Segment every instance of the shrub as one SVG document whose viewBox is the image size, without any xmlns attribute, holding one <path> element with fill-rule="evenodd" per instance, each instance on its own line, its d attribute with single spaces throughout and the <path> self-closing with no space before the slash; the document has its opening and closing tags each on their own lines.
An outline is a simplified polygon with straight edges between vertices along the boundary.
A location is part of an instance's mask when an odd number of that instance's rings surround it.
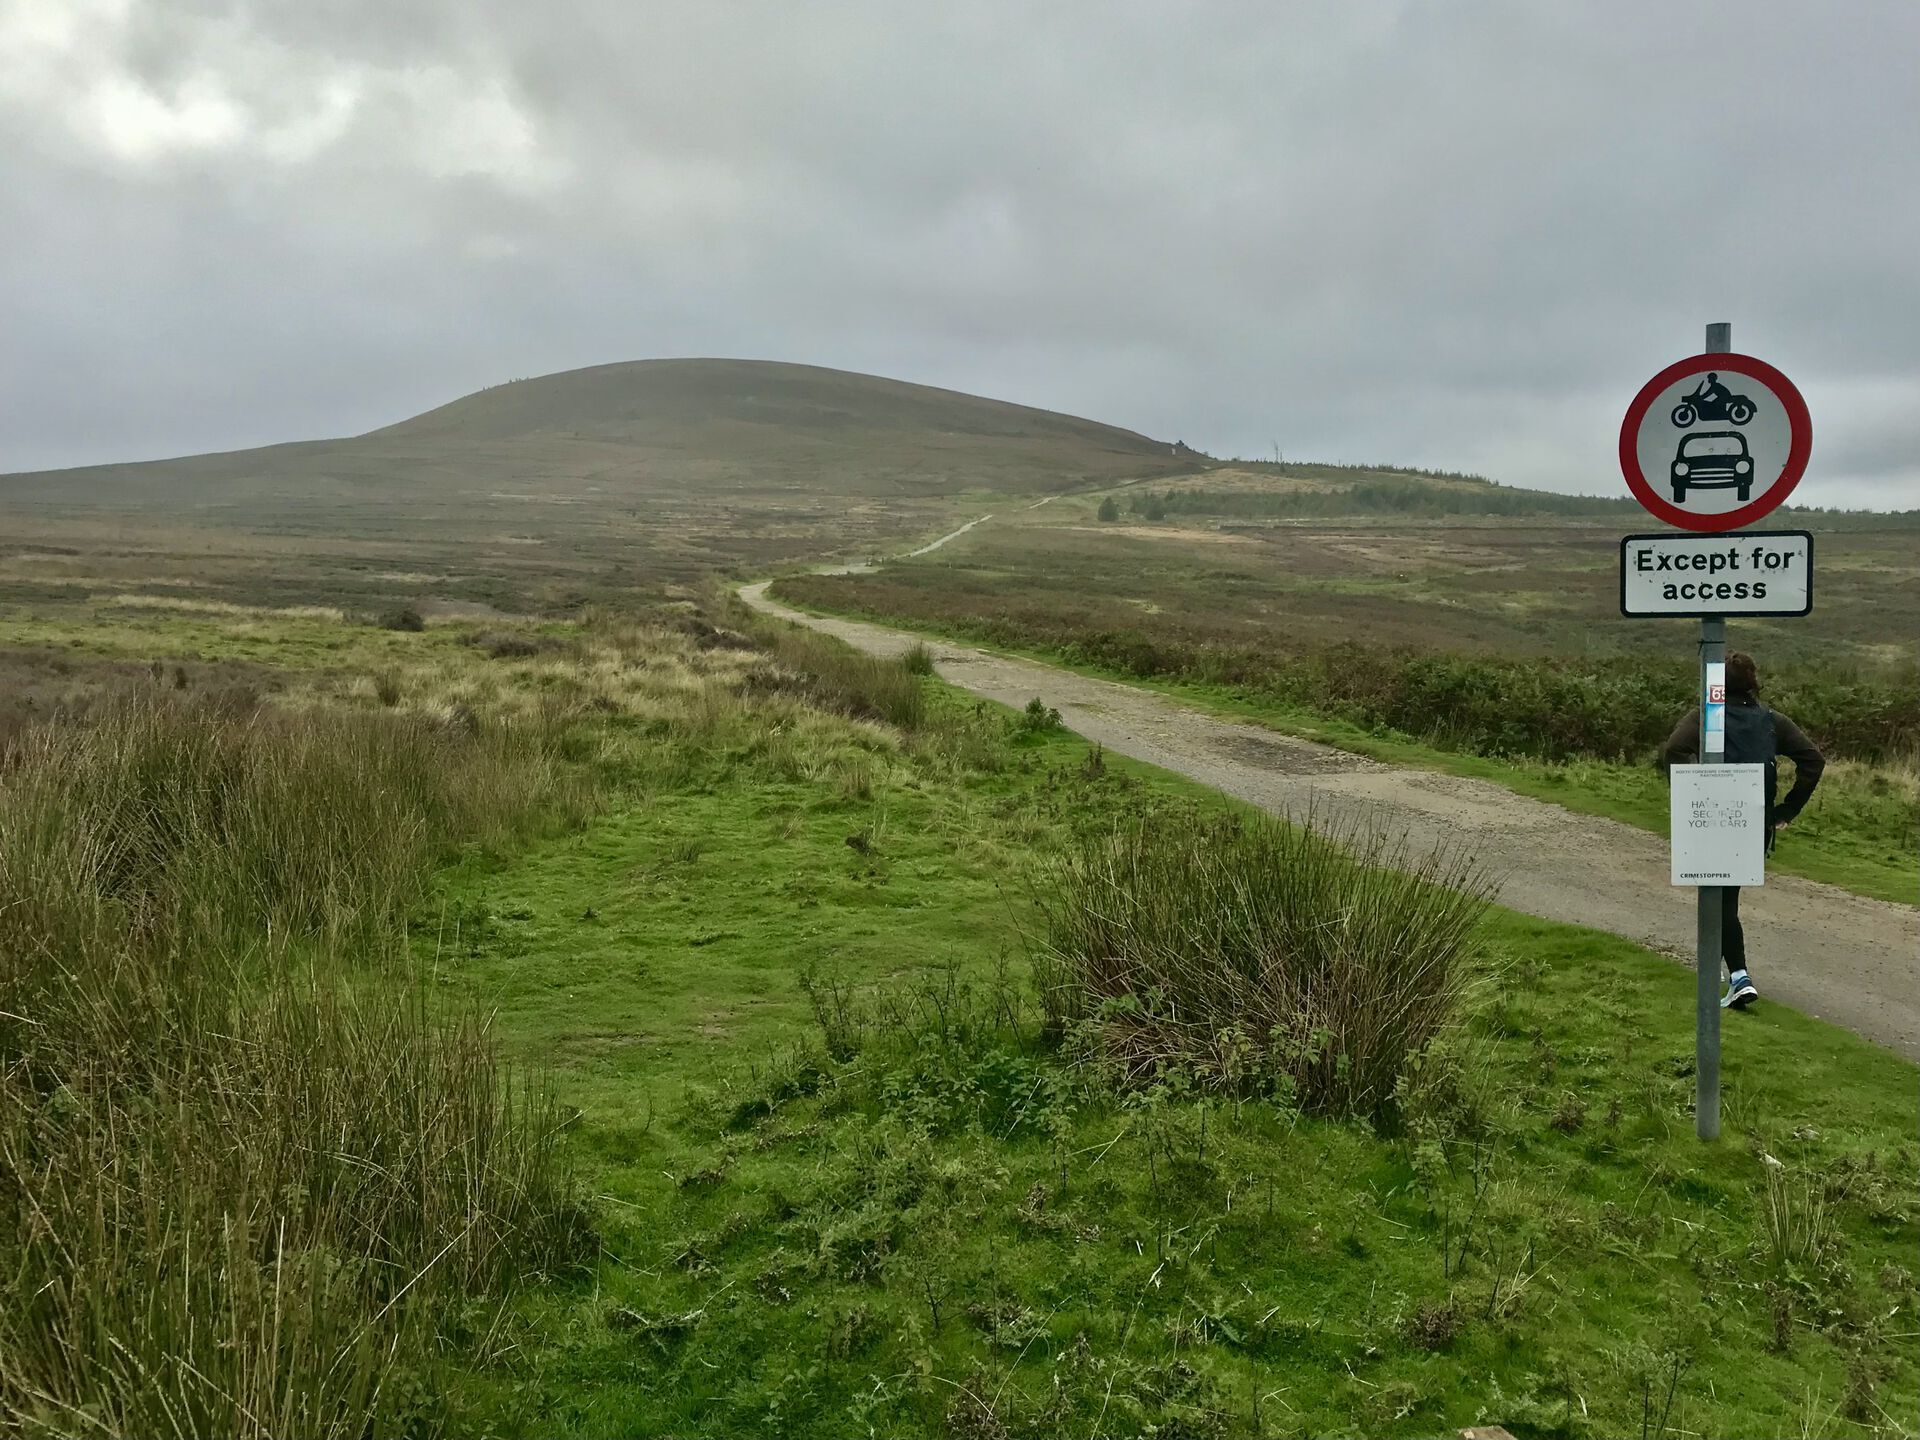
<svg viewBox="0 0 1920 1440">
<path fill-rule="evenodd" d="M 559 648 L 557 644 L 546 637 L 527 632 L 505 631 L 489 631 L 466 636 L 465 641 L 495 659 L 528 658 Z"/>
<path fill-rule="evenodd" d="M 1059 711 L 1046 705 L 1040 697 L 1033 697 L 1015 719 L 1014 727 L 1017 734 L 1045 734 L 1063 729 L 1063 721 Z"/>
<path fill-rule="evenodd" d="M 381 620 L 381 626 L 389 630 L 407 632 L 422 632 L 426 627 L 425 618 L 416 606 L 407 605 L 387 613 Z"/>
<path fill-rule="evenodd" d="M 1178 824 L 1133 822 L 1081 843 L 1057 869 L 1052 890 L 1040 898 L 1045 930 L 1034 961 L 1044 1007 L 1057 1033 L 1077 1029 L 1093 1040 L 1126 1080 L 1141 1080 L 1168 1065 L 1189 1067 L 1217 1089 L 1278 1087 L 1308 1110 L 1385 1118 L 1407 1061 L 1439 1033 L 1455 1009 L 1469 939 L 1491 898 L 1490 882 L 1459 856 L 1437 855 L 1416 866 L 1374 842 L 1264 818 L 1228 815 Z"/>
<path fill-rule="evenodd" d="M 1104 522 L 1113 522 L 1119 519 L 1119 508 L 1112 496 L 1106 496 L 1101 502 L 1098 508 L 1097 515 L 1098 520 Z"/>
<path fill-rule="evenodd" d="M 1405 1335 L 1410 1343 L 1423 1350 L 1440 1351 L 1447 1349 L 1457 1337 L 1463 1327 L 1463 1318 L 1455 1301 L 1451 1297 L 1440 1301 L 1421 1301 L 1405 1322 Z"/>
</svg>

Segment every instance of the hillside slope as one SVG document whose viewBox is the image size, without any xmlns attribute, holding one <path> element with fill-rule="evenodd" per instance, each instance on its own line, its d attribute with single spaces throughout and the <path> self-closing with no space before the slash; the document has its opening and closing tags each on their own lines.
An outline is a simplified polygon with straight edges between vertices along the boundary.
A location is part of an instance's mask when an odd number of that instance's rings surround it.
<svg viewBox="0 0 1920 1440">
<path fill-rule="evenodd" d="M 401 513 L 536 496 L 563 503 L 598 496 L 610 501 L 734 492 L 927 498 L 979 488 L 1042 494 L 1080 483 L 1176 473 L 1193 465 L 1192 454 L 1133 432 L 1066 415 L 909 383 L 809 366 L 757 361 L 696 359 L 643 361 L 600 366 L 495 386 L 363 436 L 167 460 L 0 476 L 0 499 L 154 511 L 279 512 L 366 505 Z"/>
<path fill-rule="evenodd" d="M 1137 433 L 1063 414 L 887 378 L 797 364 L 719 359 L 641 361 L 592 367 L 490 387 L 365 437 L 378 438 L 509 439 L 560 432 L 623 443 L 658 444 L 663 438 L 701 435 L 714 428 L 758 429 L 785 439 L 823 436 L 838 443 L 877 435 L 1007 441 L 1078 448 L 1089 454 L 1160 460 L 1170 448 Z"/>
</svg>

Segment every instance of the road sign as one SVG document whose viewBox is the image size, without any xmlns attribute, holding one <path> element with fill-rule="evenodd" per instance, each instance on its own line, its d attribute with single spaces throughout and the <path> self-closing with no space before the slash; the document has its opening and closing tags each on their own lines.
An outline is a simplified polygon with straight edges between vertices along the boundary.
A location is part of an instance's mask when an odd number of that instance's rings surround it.
<svg viewBox="0 0 1920 1440">
<path fill-rule="evenodd" d="M 1755 764 L 1674 765 L 1671 770 L 1670 827 L 1671 883 L 1676 886 L 1749 887 L 1763 885 L 1766 820 L 1764 766 Z"/>
<path fill-rule="evenodd" d="M 1642 505 L 1656 518 L 1691 532 L 1722 532 L 1757 521 L 1785 501 L 1805 471 L 1812 446 L 1810 420 L 1804 400 L 1786 376 L 1758 358 L 1732 353 L 1707 353 L 1672 364 L 1648 381 L 1629 406 L 1619 436 L 1619 458 L 1627 483 Z"/>
<path fill-rule="evenodd" d="M 1620 609 L 1626 616 L 1805 616 L 1812 609 L 1813 536 L 1806 531 L 1744 532 L 1722 535 L 1634 534 L 1621 539 Z"/>
</svg>

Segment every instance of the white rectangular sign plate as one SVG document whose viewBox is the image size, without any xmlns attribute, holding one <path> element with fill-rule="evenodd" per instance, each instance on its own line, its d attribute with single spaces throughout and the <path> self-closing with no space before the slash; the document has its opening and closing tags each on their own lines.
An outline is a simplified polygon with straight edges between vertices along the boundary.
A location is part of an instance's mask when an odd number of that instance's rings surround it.
<svg viewBox="0 0 1920 1440">
<path fill-rule="evenodd" d="M 1670 825 L 1671 847 L 1671 883 L 1676 886 L 1761 886 L 1764 879 L 1765 826 L 1764 765 L 1675 765 L 1671 771 Z"/>
<path fill-rule="evenodd" d="M 1628 535 L 1621 542 L 1621 612 L 1629 616 L 1802 616 L 1812 610 L 1812 535 L 1803 531 L 1714 533 L 1710 534 L 1667 533 Z"/>
</svg>

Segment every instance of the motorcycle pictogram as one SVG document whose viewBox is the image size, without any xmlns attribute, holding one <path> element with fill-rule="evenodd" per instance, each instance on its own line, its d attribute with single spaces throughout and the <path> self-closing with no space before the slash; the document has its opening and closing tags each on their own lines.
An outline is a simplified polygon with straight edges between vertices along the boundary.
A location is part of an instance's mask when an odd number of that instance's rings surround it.
<svg viewBox="0 0 1920 1440">
<path fill-rule="evenodd" d="M 1754 417 L 1757 408 L 1749 397 L 1734 394 L 1719 384 L 1717 372 L 1711 372 L 1671 413 L 1672 424 L 1680 428 L 1687 428 L 1698 420 L 1723 421 L 1735 425 L 1744 425 Z"/>
</svg>

